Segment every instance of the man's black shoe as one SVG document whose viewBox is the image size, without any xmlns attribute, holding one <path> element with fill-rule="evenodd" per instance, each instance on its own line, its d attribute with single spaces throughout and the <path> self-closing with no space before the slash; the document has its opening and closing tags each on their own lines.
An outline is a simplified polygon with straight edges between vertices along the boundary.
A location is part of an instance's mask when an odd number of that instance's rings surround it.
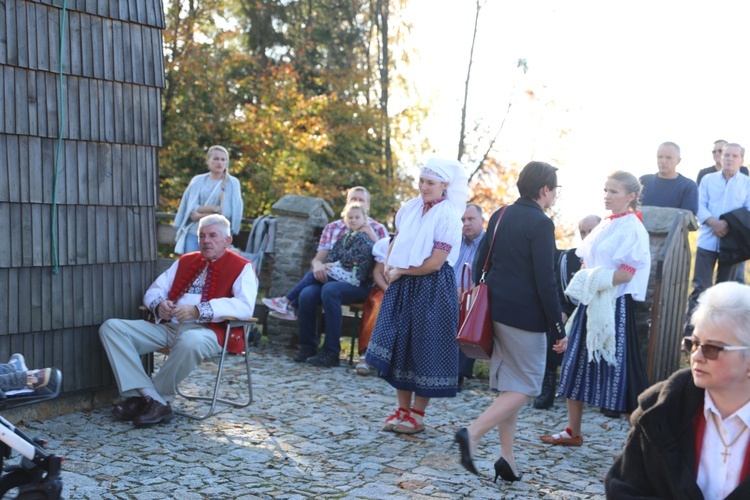
<svg viewBox="0 0 750 500">
<path fill-rule="evenodd" d="M 622 413 L 602 407 L 601 406 L 600 411 L 604 416 L 611 418 L 619 418 L 621 414 Z"/>
<path fill-rule="evenodd" d="M 465 378 L 464 376 L 459 375 L 458 377 L 457 392 L 462 392 Z"/>
<path fill-rule="evenodd" d="M 316 355 L 317 351 L 314 347 L 306 346 L 300 346 L 299 351 L 293 358 L 293 361 L 298 362 L 305 362 L 309 358 Z"/>
<path fill-rule="evenodd" d="M 140 415 L 145 411 L 147 404 L 144 397 L 129 397 L 120 403 L 120 404 L 113 407 L 112 412 L 113 416 L 118 419 L 124 421 L 133 421 L 136 417 Z"/>
<path fill-rule="evenodd" d="M 338 354 L 333 353 L 329 351 L 323 350 L 320 353 L 307 359 L 307 363 L 315 366 L 322 367 L 332 367 L 339 366 L 340 362 Z"/>
<path fill-rule="evenodd" d="M 546 393 L 543 393 L 534 400 L 533 406 L 537 409 L 549 409 L 553 406 L 555 397 L 554 392 L 550 391 Z"/>
<path fill-rule="evenodd" d="M 548 365 L 545 370 L 541 393 L 534 401 L 533 406 L 538 409 L 548 409 L 553 406 L 555 397 L 557 376 L 556 374 L 557 368 L 553 365 Z"/>
<path fill-rule="evenodd" d="M 174 416 L 174 412 L 169 405 L 164 405 L 149 397 L 145 398 L 147 405 L 145 411 L 140 415 L 136 417 L 133 421 L 136 426 L 140 426 L 153 425 L 158 423 L 170 421 Z"/>
</svg>

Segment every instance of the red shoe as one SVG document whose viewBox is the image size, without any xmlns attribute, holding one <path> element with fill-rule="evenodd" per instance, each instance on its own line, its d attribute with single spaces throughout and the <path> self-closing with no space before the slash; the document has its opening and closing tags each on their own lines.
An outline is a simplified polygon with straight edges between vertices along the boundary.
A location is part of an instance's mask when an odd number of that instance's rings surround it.
<svg viewBox="0 0 750 500">
<path fill-rule="evenodd" d="M 409 414 L 404 416 L 400 424 L 394 427 L 393 431 L 400 434 L 414 434 L 419 433 L 425 430 L 425 426 L 423 422 L 424 418 L 424 413 L 412 408 Z"/>
<path fill-rule="evenodd" d="M 384 431 L 393 431 L 396 426 L 400 425 L 405 417 L 409 415 L 409 411 L 399 407 L 396 412 L 387 418 L 385 424 L 383 428 Z"/>
<path fill-rule="evenodd" d="M 582 435 L 572 436 L 572 432 L 568 427 L 564 431 L 558 434 L 546 435 L 540 437 L 541 441 L 547 444 L 565 446 L 571 446 L 578 447 L 583 444 L 583 440 Z"/>
</svg>

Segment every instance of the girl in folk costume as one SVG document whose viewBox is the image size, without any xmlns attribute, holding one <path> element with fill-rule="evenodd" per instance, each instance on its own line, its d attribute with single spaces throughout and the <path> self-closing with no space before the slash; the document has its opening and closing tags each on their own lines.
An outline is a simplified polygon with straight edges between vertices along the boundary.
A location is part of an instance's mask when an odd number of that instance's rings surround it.
<svg viewBox="0 0 750 500">
<path fill-rule="evenodd" d="M 398 409 L 386 421 L 384 429 L 406 434 L 414 434 L 424 430 L 423 416 L 431 397 L 454 397 L 457 391 L 458 349 L 455 340 L 458 323 L 458 305 L 453 267 L 459 253 L 461 240 L 461 215 L 465 208 L 468 190 L 466 176 L 460 162 L 431 158 L 422 169 L 419 181 L 420 196 L 409 201 L 398 211 L 395 221 L 397 230 L 384 269 L 385 278 L 388 284 L 365 359 L 397 391 Z"/>
<path fill-rule="evenodd" d="M 567 398 L 568 418 L 565 430 L 557 434 L 541 436 L 542 442 L 553 445 L 580 446 L 583 442 L 581 427 L 584 402 L 618 412 L 631 413 L 637 406 L 637 397 L 648 385 L 641 357 L 635 324 L 634 301 L 645 300 L 651 261 L 648 234 L 635 210 L 639 199 L 640 183 L 631 173 L 618 170 L 609 176 L 604 187 L 604 202 L 611 215 L 597 225 L 575 253 L 583 259 L 584 268 L 575 275 L 565 293 L 579 300 L 580 304 L 569 321 L 568 341 L 562 364 L 559 392 Z"/>
</svg>

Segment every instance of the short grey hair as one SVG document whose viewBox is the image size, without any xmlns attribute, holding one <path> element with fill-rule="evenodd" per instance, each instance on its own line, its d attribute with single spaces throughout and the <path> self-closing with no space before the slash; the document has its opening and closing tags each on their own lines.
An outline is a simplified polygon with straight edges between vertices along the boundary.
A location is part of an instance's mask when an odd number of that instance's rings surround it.
<svg viewBox="0 0 750 500">
<path fill-rule="evenodd" d="M 743 157 L 744 160 L 745 149 L 744 147 L 737 143 L 728 143 L 723 146 L 722 151 L 723 151 L 728 147 L 736 147 L 740 148 L 742 157 Z"/>
<path fill-rule="evenodd" d="M 662 143 L 659 146 L 660 149 L 662 146 L 672 146 L 675 150 L 678 157 L 681 157 L 681 152 L 680 147 L 675 143 L 670 141 Z"/>
<path fill-rule="evenodd" d="M 473 207 L 477 210 L 479 216 L 482 217 L 483 213 L 482 209 L 478 204 L 474 203 L 468 203 L 466 206 L 466 208 Z"/>
<path fill-rule="evenodd" d="M 741 344 L 750 346 L 750 293 L 750 287 L 733 281 L 719 283 L 703 292 L 698 299 L 698 306 L 692 316 L 691 324 L 702 329 L 710 330 L 721 326 L 730 328 Z"/>
<path fill-rule="evenodd" d="M 207 216 L 200 219 L 199 224 L 198 230 L 198 234 L 200 233 L 200 229 L 204 227 L 214 226 L 218 226 L 221 230 L 225 237 L 230 237 L 231 222 L 224 216 L 220 214 L 212 214 Z"/>
</svg>

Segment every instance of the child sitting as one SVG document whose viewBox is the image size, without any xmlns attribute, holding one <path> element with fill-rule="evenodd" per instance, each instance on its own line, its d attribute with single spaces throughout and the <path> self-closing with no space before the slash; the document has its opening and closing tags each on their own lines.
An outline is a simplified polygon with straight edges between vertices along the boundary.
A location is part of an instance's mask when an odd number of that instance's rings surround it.
<svg viewBox="0 0 750 500">
<path fill-rule="evenodd" d="M 373 265 L 372 247 L 373 243 L 367 235 L 361 231 L 367 222 L 368 213 L 364 205 L 354 202 L 347 205 L 341 213 L 349 232 L 335 243 L 326 259 L 326 274 L 329 280 L 334 281 L 346 282 L 356 287 L 364 286 L 370 278 Z M 298 296 L 304 288 L 319 282 L 312 272 L 308 272 L 285 297 L 267 298 L 262 299 L 263 304 L 272 310 L 268 315 L 281 319 L 296 320 L 296 312 Z"/>
</svg>

